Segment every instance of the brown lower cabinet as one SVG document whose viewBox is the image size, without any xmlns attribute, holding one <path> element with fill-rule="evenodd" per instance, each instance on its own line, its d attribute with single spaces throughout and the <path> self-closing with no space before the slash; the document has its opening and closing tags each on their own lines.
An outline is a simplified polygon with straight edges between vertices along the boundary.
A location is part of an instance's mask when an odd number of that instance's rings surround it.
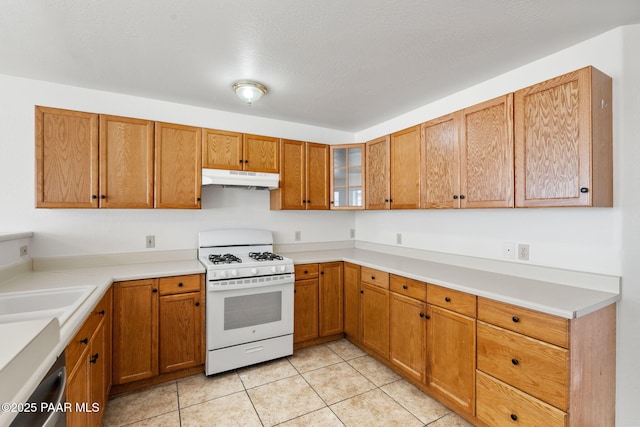
<svg viewBox="0 0 640 427">
<path fill-rule="evenodd" d="M 113 357 L 113 384 L 118 385 L 147 379 L 175 371 L 200 365 L 204 362 L 204 280 L 204 276 L 196 274 L 161 278 L 118 282 L 114 284 Z"/>
<path fill-rule="evenodd" d="M 360 307 L 361 317 L 361 341 L 364 346 L 380 356 L 384 359 L 388 361 L 389 353 L 389 273 L 384 272 L 365 267 L 361 267 L 361 303 Z"/>
<path fill-rule="evenodd" d="M 73 410 L 66 413 L 67 419 L 67 426 L 100 426 L 103 417 L 111 384 L 111 332 L 112 292 L 110 288 L 66 348 L 66 360 L 67 378 L 66 401 L 72 405 Z"/>
</svg>

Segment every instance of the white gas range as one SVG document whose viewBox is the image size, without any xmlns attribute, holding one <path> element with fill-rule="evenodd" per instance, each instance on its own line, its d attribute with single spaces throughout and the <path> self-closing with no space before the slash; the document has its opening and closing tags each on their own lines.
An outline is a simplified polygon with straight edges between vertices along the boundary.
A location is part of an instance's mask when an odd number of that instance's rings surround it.
<svg viewBox="0 0 640 427">
<path fill-rule="evenodd" d="M 270 231 L 249 229 L 225 229 L 199 232 L 199 259 L 206 269 L 206 343 L 207 347 L 206 374 L 209 375 L 293 354 L 293 311 L 294 269 L 292 260 L 273 253 L 273 238 Z"/>
</svg>

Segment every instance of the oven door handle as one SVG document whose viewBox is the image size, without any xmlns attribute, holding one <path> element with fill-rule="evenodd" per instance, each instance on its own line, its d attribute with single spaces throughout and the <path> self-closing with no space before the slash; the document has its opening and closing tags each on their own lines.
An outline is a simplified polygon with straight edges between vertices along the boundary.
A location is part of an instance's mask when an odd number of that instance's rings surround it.
<svg viewBox="0 0 640 427">
<path fill-rule="evenodd" d="M 251 353 L 258 352 L 264 350 L 264 347 L 262 346 L 257 346 L 253 347 L 244 349 L 244 352 L 247 353 Z"/>
</svg>

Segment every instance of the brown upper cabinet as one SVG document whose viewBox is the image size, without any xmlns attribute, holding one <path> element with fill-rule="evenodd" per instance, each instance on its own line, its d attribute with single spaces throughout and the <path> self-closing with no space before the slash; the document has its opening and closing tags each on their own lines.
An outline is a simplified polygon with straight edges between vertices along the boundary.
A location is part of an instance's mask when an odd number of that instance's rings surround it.
<svg viewBox="0 0 640 427">
<path fill-rule="evenodd" d="M 331 146 L 331 209 L 364 209 L 365 189 L 365 184 L 364 180 L 365 172 L 364 166 L 365 154 L 365 144 L 346 144 L 346 145 Z"/>
<path fill-rule="evenodd" d="M 366 209 L 389 209 L 390 203 L 390 159 L 389 154 L 390 136 L 388 135 L 370 141 L 365 144 L 366 154 Z"/>
<path fill-rule="evenodd" d="M 201 205 L 201 180 L 202 174 L 200 145 L 202 132 L 201 128 L 165 123 L 155 123 L 155 208 L 188 208 L 199 209 Z"/>
<path fill-rule="evenodd" d="M 100 115 L 100 133 L 99 155 L 100 175 L 99 208 L 154 208 L 154 127 L 152 121 L 105 115 Z"/>
<path fill-rule="evenodd" d="M 590 206 L 613 207 L 612 136 L 612 79 L 593 67 L 586 67 L 517 91 L 514 96 L 516 207 L 554 206 Z"/>
<path fill-rule="evenodd" d="M 280 143 L 280 188 L 270 191 L 271 209 L 282 210 L 288 209 L 301 210 L 322 210 L 329 209 L 329 145 L 282 139 Z"/>
<path fill-rule="evenodd" d="M 203 160 L 203 167 L 207 168 L 231 170 L 240 170 L 258 172 L 275 173 L 279 172 L 278 152 L 279 138 L 238 133 L 209 129 L 204 129 L 202 142 Z"/>
<path fill-rule="evenodd" d="M 421 146 L 422 164 L 422 185 L 421 192 L 422 208 L 480 208 L 513 207 L 513 95 L 508 94 L 422 124 Z"/>
<path fill-rule="evenodd" d="M 420 126 L 416 126 L 391 134 L 390 141 L 390 205 L 391 209 L 417 209 L 421 206 L 419 202 L 420 190 Z"/>
<path fill-rule="evenodd" d="M 98 208 L 98 154 L 99 139 L 98 126 L 99 116 L 95 114 L 35 106 L 35 148 L 36 170 L 36 207 L 43 208 Z"/>
</svg>

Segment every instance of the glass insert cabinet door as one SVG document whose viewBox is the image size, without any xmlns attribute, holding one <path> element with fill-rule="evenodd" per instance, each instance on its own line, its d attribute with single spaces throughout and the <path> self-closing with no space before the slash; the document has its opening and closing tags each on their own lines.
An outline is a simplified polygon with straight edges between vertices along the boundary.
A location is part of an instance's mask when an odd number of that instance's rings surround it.
<svg viewBox="0 0 640 427">
<path fill-rule="evenodd" d="M 331 165 L 332 169 L 331 184 L 331 209 L 363 209 L 365 205 L 364 200 L 365 195 L 364 186 L 364 157 L 365 153 L 364 144 L 332 145 L 331 152 Z"/>
</svg>

